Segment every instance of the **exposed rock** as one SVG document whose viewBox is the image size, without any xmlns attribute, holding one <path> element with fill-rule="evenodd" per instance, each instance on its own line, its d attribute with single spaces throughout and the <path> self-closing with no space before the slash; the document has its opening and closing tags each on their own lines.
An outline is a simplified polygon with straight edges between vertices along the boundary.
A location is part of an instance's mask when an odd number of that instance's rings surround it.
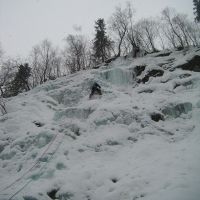
<svg viewBox="0 0 200 200">
<path fill-rule="evenodd" d="M 135 71 L 136 76 L 140 76 L 143 71 L 145 70 L 146 66 L 147 65 L 142 65 L 140 66 L 136 66 L 134 69 L 134 73 Z"/>
<path fill-rule="evenodd" d="M 184 70 L 189 70 L 197 72 L 200 72 L 200 57 L 199 55 L 195 55 L 193 58 L 186 63 L 181 65 L 177 66 L 177 68 L 180 68 Z"/>
<path fill-rule="evenodd" d="M 183 47 L 179 46 L 181 47 L 177 47 L 176 50 L 179 51 L 183 50 L 185 48 Z"/>
<path fill-rule="evenodd" d="M 93 68 L 93 69 L 97 69 L 101 67 L 103 65 L 101 64 L 97 64 L 99 65 L 95 65 Z"/>
<path fill-rule="evenodd" d="M 73 198 L 74 196 L 71 192 L 68 192 L 60 194 L 59 193 L 58 198 L 60 200 L 69 200 Z"/>
<path fill-rule="evenodd" d="M 144 83 L 148 82 L 150 77 L 159 77 L 163 75 L 164 73 L 164 71 L 159 69 L 154 69 L 150 71 L 145 75 L 145 77 L 139 80 L 138 83 L 142 83 L 140 82 Z"/>
<path fill-rule="evenodd" d="M 47 195 L 53 200 L 57 199 L 56 198 L 56 193 L 60 190 L 58 189 L 52 189 L 51 191 L 47 192 Z"/>
<path fill-rule="evenodd" d="M 183 87 L 191 86 L 193 84 L 191 80 L 187 81 L 186 81 L 182 83 L 177 83 L 174 85 L 174 89 L 180 86 L 185 86 Z"/>
<path fill-rule="evenodd" d="M 168 56 L 172 53 L 170 52 L 166 52 L 168 53 L 161 53 L 155 56 L 156 57 L 163 57 Z"/>
<path fill-rule="evenodd" d="M 185 73 L 186 74 L 181 74 L 179 77 L 180 79 L 187 78 L 191 76 L 191 74 Z"/>
<path fill-rule="evenodd" d="M 23 199 L 26 200 L 39 200 L 39 199 L 32 196 L 24 196 Z"/>
<path fill-rule="evenodd" d="M 38 127 L 40 127 L 44 126 L 44 123 L 37 121 L 32 122 Z"/>
<path fill-rule="evenodd" d="M 113 183 L 117 183 L 119 180 L 117 178 L 113 178 L 111 180 Z"/>
<path fill-rule="evenodd" d="M 105 63 L 108 64 L 117 59 L 117 56 L 113 57 L 109 59 L 106 60 Z"/>
<path fill-rule="evenodd" d="M 154 90 L 150 88 L 147 88 L 143 89 L 137 92 L 140 94 L 141 93 L 153 93 L 154 91 Z"/>
<path fill-rule="evenodd" d="M 133 142 L 134 142 L 134 143 L 138 141 L 138 139 L 134 137 L 131 137 L 131 136 L 126 139 Z"/>
<path fill-rule="evenodd" d="M 106 144 L 110 146 L 120 145 L 121 144 L 117 141 L 111 140 L 107 140 Z"/>
</svg>

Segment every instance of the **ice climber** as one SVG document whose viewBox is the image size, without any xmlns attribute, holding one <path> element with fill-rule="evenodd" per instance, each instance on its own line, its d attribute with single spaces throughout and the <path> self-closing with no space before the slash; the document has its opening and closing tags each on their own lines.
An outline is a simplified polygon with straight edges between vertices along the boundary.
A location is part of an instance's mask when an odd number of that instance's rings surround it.
<svg viewBox="0 0 200 200">
<path fill-rule="evenodd" d="M 93 95 L 97 94 L 98 95 L 102 95 L 101 88 L 101 86 L 97 83 L 95 81 L 91 88 L 91 92 L 89 96 L 89 99 L 91 99 Z"/>
</svg>

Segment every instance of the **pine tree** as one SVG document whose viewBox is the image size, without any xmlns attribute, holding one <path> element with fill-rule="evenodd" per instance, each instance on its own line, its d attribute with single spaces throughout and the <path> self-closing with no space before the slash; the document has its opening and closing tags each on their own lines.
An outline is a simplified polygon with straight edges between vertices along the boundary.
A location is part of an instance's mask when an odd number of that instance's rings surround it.
<svg viewBox="0 0 200 200">
<path fill-rule="evenodd" d="M 195 20 L 196 22 L 200 22 L 200 0 L 193 0 L 194 8 L 193 8 L 195 16 Z"/>
<path fill-rule="evenodd" d="M 95 23 L 95 30 L 96 32 L 94 42 L 93 44 L 94 56 L 97 63 L 103 62 L 107 59 L 109 58 L 110 54 L 111 42 L 109 38 L 106 34 L 106 29 L 104 19 L 99 18 Z"/>
<path fill-rule="evenodd" d="M 18 71 L 16 74 L 14 79 L 7 85 L 5 93 L 6 97 L 15 96 L 24 91 L 26 91 L 30 90 L 28 82 L 28 78 L 30 77 L 31 73 L 31 69 L 28 65 L 27 63 L 23 65 L 21 65 L 19 66 Z"/>
</svg>

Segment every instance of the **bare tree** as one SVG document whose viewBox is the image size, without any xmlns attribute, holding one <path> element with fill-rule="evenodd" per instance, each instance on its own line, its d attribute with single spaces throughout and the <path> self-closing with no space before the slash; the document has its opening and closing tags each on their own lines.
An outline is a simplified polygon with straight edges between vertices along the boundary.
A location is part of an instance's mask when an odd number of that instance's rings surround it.
<svg viewBox="0 0 200 200">
<path fill-rule="evenodd" d="M 116 41 L 117 49 L 118 51 L 116 57 L 121 56 L 121 47 L 126 36 L 128 32 L 128 27 L 130 22 L 129 21 L 129 13 L 126 8 L 124 9 L 123 9 L 120 7 L 116 7 L 115 11 L 110 18 L 109 23 L 110 26 L 109 27 L 112 32 L 113 32 L 116 37 Z"/>
<path fill-rule="evenodd" d="M 143 45 L 147 51 L 156 52 L 157 50 L 155 42 L 158 36 L 157 27 L 157 22 L 155 20 L 151 19 L 141 19 L 137 24 L 137 28 L 139 33 L 140 39 L 143 44 Z"/>
<path fill-rule="evenodd" d="M 184 14 L 177 14 L 172 20 L 176 27 L 177 30 L 178 28 L 180 36 L 182 37 L 184 42 L 186 45 L 187 46 L 191 45 L 189 43 L 189 39 L 187 29 L 188 28 L 187 25 L 187 16 Z"/>
<path fill-rule="evenodd" d="M 161 20 L 159 17 L 156 21 L 157 27 L 156 25 L 157 37 L 158 37 L 157 41 L 159 46 L 162 50 L 166 49 L 167 44 L 165 43 L 167 43 L 166 38 L 164 34 L 164 28 L 165 30 L 164 22 L 163 24 Z"/>
<path fill-rule="evenodd" d="M 128 42 L 130 43 L 131 47 L 131 51 L 134 52 L 136 48 L 137 49 L 140 48 L 141 42 L 140 44 L 140 40 L 138 40 L 138 33 L 136 29 L 135 30 L 134 19 L 134 12 L 135 12 L 133 7 L 131 3 L 131 2 L 128 1 L 126 6 L 126 10 L 129 24 L 128 23 L 128 27 L 127 36 L 126 37 Z"/>
<path fill-rule="evenodd" d="M 70 73 L 74 73 L 81 70 L 84 70 L 90 67 L 91 58 L 90 57 L 91 55 L 89 50 L 88 43 L 89 43 L 83 35 L 71 35 L 70 33 L 66 39 L 66 46 L 64 52 L 65 65 L 67 69 L 68 69 Z"/>
<path fill-rule="evenodd" d="M 188 37 L 190 38 L 191 42 L 192 45 L 195 46 L 199 46 L 200 44 L 200 24 L 198 23 L 188 21 L 187 24 L 187 29 Z"/>
<path fill-rule="evenodd" d="M 39 84 L 41 84 L 47 81 L 55 78 L 61 75 L 60 71 L 60 67 L 61 63 L 60 61 L 61 59 L 58 52 L 58 49 L 55 48 L 49 40 L 45 39 L 38 45 L 34 46 L 31 52 L 30 57 L 30 65 L 32 69 L 32 74 L 31 79 L 32 77 L 31 83 L 32 81 L 32 86 L 34 87 Z"/>
<path fill-rule="evenodd" d="M 191 46 L 189 45 L 197 46 L 199 43 L 199 33 L 200 35 L 199 25 L 196 23 L 189 21 L 187 15 L 178 13 L 173 19 L 174 24 L 175 24 L 181 35 L 184 40 L 186 46 Z"/>
<path fill-rule="evenodd" d="M 162 18 L 164 23 L 163 33 L 167 39 L 169 43 L 169 46 L 171 46 L 175 48 L 180 47 L 182 48 L 193 45 L 194 46 L 198 46 L 199 44 L 200 33 L 199 29 L 199 25 L 193 22 L 188 19 L 187 15 L 179 13 L 178 13 L 173 9 L 165 8 L 162 12 Z"/>
<path fill-rule="evenodd" d="M 171 31 L 170 35 L 171 35 L 169 39 L 172 39 L 176 41 L 169 41 L 172 42 L 177 48 L 176 42 L 178 45 L 178 46 L 183 48 L 185 45 L 184 46 L 184 41 L 180 33 L 180 29 L 178 28 L 174 22 L 174 18 L 176 17 L 176 11 L 172 9 L 166 8 L 162 11 L 163 20 L 166 24 L 167 28 L 167 32 L 168 32 L 166 35 L 170 33 Z"/>
<path fill-rule="evenodd" d="M 10 59 L 7 59 L 7 60 L 3 62 L 1 67 L 0 70 L 0 92 L 1 92 L 0 96 L 2 97 L 6 97 L 5 91 L 7 86 L 14 80 L 16 72 L 17 72 L 17 65 L 20 63 L 16 60 Z"/>
</svg>

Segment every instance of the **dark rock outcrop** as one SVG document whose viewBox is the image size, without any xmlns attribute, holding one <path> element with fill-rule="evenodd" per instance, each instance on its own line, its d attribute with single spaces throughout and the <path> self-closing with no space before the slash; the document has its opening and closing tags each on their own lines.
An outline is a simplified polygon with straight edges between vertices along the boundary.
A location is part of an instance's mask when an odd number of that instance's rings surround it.
<svg viewBox="0 0 200 200">
<path fill-rule="evenodd" d="M 169 52 L 165 53 L 161 53 L 155 56 L 156 57 L 165 57 L 170 55 L 171 53 L 172 52 Z"/>
<path fill-rule="evenodd" d="M 144 76 L 145 77 L 141 79 L 137 82 L 140 83 L 142 83 L 140 82 L 144 83 L 148 82 L 150 77 L 158 77 L 163 76 L 164 72 L 163 70 L 155 69 L 154 69 L 150 71 Z"/>
<path fill-rule="evenodd" d="M 140 76 L 145 69 L 146 67 L 146 65 L 141 65 L 143 66 L 136 66 L 134 69 L 134 73 L 135 71 L 136 76 Z"/>
<path fill-rule="evenodd" d="M 44 123 L 37 121 L 32 122 L 38 127 L 41 127 L 45 125 Z"/>
<path fill-rule="evenodd" d="M 190 79 L 189 81 L 186 81 L 182 83 L 177 83 L 174 85 L 174 89 L 180 86 L 182 86 L 186 87 L 191 86 L 191 88 L 193 83 Z"/>
<path fill-rule="evenodd" d="M 193 58 L 186 63 L 181 65 L 177 66 L 177 68 L 180 68 L 184 70 L 188 70 L 198 72 L 200 72 L 200 57 L 199 55 L 195 55 Z"/>
<path fill-rule="evenodd" d="M 47 192 L 47 194 L 50 198 L 54 200 L 55 198 L 56 200 L 56 193 L 60 190 L 58 189 L 52 189 L 51 191 Z"/>
</svg>

